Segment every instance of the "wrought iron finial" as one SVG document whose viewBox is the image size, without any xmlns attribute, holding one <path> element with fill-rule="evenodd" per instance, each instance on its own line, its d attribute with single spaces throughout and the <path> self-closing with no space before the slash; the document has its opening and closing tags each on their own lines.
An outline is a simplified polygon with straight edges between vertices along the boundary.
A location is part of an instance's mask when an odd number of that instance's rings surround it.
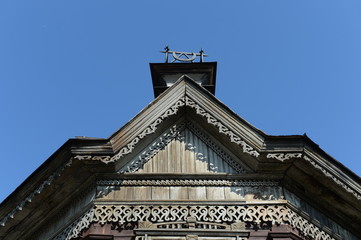
<svg viewBox="0 0 361 240">
<path fill-rule="evenodd" d="M 203 49 L 201 49 L 199 53 L 180 52 L 176 51 L 170 51 L 170 50 L 167 44 L 166 47 L 163 49 L 166 51 L 162 51 L 160 52 L 165 53 L 165 63 L 168 63 L 168 55 L 171 54 L 172 54 L 173 58 L 174 59 L 170 62 L 173 63 L 177 61 L 182 62 L 194 62 L 194 61 L 198 55 L 200 58 L 200 62 L 203 62 L 204 58 L 205 57 L 209 55 L 205 54 L 204 53 Z"/>
<path fill-rule="evenodd" d="M 169 50 L 168 43 L 164 49 L 166 51 L 162 51 L 165 53 L 165 63 L 168 63 L 168 54 Z"/>
<path fill-rule="evenodd" d="M 200 62 L 203 62 L 204 54 L 204 52 L 202 48 L 201 49 L 199 53 L 200 55 Z"/>
</svg>

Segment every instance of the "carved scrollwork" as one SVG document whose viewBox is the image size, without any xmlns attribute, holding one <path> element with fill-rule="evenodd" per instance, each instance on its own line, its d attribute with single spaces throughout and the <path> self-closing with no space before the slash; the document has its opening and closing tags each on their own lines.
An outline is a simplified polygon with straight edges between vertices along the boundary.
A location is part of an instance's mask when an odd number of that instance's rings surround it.
<svg viewBox="0 0 361 240">
<path fill-rule="evenodd" d="M 286 204 L 270 204 L 266 205 L 153 205 L 98 205 L 86 212 L 83 216 L 68 227 L 55 238 L 57 240 L 67 240 L 80 236 L 82 230 L 86 229 L 91 223 L 96 222 L 101 224 L 110 223 L 143 222 L 145 227 L 150 226 L 154 223 L 163 223 L 181 221 L 187 222 L 189 218 L 197 222 L 212 223 L 218 223 L 231 225 L 235 229 L 243 228 L 245 223 L 252 223 L 257 225 L 268 222 L 274 224 L 289 224 L 301 231 L 304 235 L 313 239 L 322 239 L 333 240 L 334 238 L 328 233 L 323 230 L 321 226 L 317 226 L 294 211 L 289 208 Z"/>
<path fill-rule="evenodd" d="M 186 104 L 186 106 L 188 106 L 194 109 L 198 115 L 200 115 L 207 119 L 207 122 L 217 127 L 219 132 L 229 137 L 231 141 L 241 146 L 243 151 L 244 152 L 251 155 L 251 156 L 258 157 L 259 153 L 238 136 L 231 130 L 224 125 L 218 120 L 213 116 L 205 110 L 189 97 L 187 95 L 185 98 Z"/>
<path fill-rule="evenodd" d="M 240 164 L 236 162 L 222 149 L 192 124 L 189 122 L 183 122 L 183 123 L 172 126 L 167 132 L 163 134 L 155 141 L 152 144 L 142 151 L 142 153 L 133 160 L 124 166 L 119 172 L 135 172 L 144 166 L 144 164 L 154 157 L 158 152 L 162 150 L 172 141 L 176 139 L 182 142 L 186 141 L 185 138 L 184 131 L 185 129 L 189 130 L 198 137 L 224 161 L 232 168 L 238 173 L 245 173 L 246 171 Z M 185 142 L 185 148 L 192 151 L 197 148 L 190 143 Z M 206 157 L 202 153 L 197 153 L 197 159 L 203 161 Z"/>
<path fill-rule="evenodd" d="M 300 158 L 302 157 L 302 153 L 269 153 L 268 155 L 267 153 L 267 158 L 274 158 L 278 160 L 284 162 L 282 161 L 288 160 L 294 158 Z"/>
<path fill-rule="evenodd" d="M 117 154 L 113 156 L 100 156 L 82 155 L 78 155 L 73 158 L 80 160 L 99 160 L 107 164 L 110 163 L 115 162 L 124 156 L 132 152 L 135 147 L 144 137 L 149 135 L 155 132 L 159 124 L 163 122 L 168 117 L 176 114 L 180 107 L 187 106 L 191 108 L 195 109 L 196 113 L 207 119 L 207 122 L 217 127 L 219 132 L 229 137 L 231 141 L 241 146 L 243 151 L 244 152 L 251 155 L 251 156 L 258 157 L 260 154 L 232 131 L 224 125 L 212 115 L 206 111 L 195 102 L 189 97 L 185 96 L 186 97 L 181 98 L 173 105 L 168 109 L 166 111 L 141 133 L 130 142 L 125 147 L 121 148 Z"/>
</svg>

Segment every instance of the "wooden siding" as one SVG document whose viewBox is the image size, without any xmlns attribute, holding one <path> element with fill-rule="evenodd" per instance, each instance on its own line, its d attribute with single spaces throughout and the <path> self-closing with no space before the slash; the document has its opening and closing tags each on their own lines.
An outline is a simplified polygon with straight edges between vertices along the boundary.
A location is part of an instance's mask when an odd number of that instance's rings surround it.
<svg viewBox="0 0 361 240">
<path fill-rule="evenodd" d="M 225 153 L 217 148 L 217 152 L 209 146 L 201 139 L 189 129 L 185 129 L 180 134 L 161 149 L 157 149 L 157 153 L 144 163 L 143 166 L 138 169 L 137 173 L 215 173 L 219 172 L 224 173 L 236 173 L 236 171 L 220 156 Z M 142 158 L 147 152 L 144 151 L 133 158 L 128 165 Z M 156 141 L 151 144 L 151 146 L 157 145 Z"/>
<path fill-rule="evenodd" d="M 114 201 L 134 201 L 151 200 L 155 201 L 160 200 L 188 200 L 192 201 L 213 200 L 227 200 L 225 201 L 233 200 L 250 201 L 279 200 L 283 199 L 281 187 L 263 187 L 262 190 L 256 187 L 240 187 L 218 186 L 123 186 L 109 192 L 98 199 L 99 200 Z"/>
</svg>

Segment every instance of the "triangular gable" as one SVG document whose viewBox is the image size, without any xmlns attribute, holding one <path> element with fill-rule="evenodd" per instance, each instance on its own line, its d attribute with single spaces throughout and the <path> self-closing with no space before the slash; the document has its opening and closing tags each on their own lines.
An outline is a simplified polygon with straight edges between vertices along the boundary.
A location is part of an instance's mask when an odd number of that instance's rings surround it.
<svg viewBox="0 0 361 240">
<path fill-rule="evenodd" d="M 131 158 L 131 160 L 120 169 L 119 172 L 155 173 L 222 173 L 237 174 L 246 172 L 245 168 L 225 151 L 224 147 L 214 142 L 204 133 L 189 122 L 182 122 L 175 125 L 159 136 L 142 151 Z"/>
</svg>

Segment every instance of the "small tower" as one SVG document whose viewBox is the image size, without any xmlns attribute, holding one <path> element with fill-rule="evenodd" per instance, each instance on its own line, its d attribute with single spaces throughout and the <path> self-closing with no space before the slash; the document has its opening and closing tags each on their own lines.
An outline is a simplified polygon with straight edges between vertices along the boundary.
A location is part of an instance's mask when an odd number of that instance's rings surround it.
<svg viewBox="0 0 361 240">
<path fill-rule="evenodd" d="M 165 50 L 160 52 L 165 53 L 165 63 L 150 63 L 154 94 L 155 98 L 158 96 L 168 88 L 172 86 L 178 79 L 185 75 L 199 84 L 210 92 L 214 95 L 215 93 L 216 78 L 216 74 L 217 62 L 204 62 L 203 59 L 207 56 L 202 49 L 197 53 L 170 51 L 167 45 Z M 199 63 L 194 61 L 199 57 Z M 169 55 L 173 58 L 169 62 Z"/>
</svg>

